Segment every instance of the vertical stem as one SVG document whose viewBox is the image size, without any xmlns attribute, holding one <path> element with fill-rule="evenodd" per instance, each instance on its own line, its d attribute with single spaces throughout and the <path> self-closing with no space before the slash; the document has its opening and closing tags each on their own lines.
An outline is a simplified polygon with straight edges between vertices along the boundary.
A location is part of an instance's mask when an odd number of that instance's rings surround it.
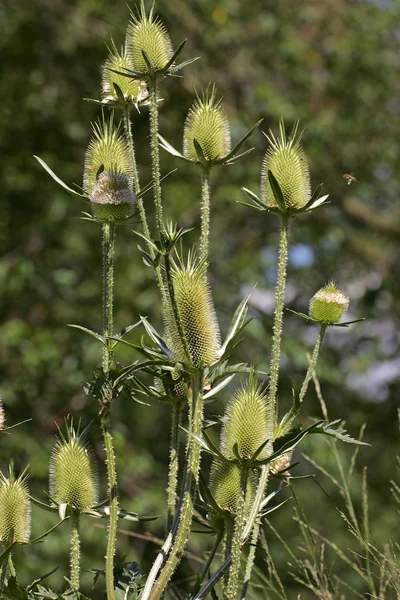
<svg viewBox="0 0 400 600">
<path fill-rule="evenodd" d="M 115 224 L 107 222 L 103 224 L 103 238 L 102 242 L 103 246 L 103 329 L 104 337 L 108 340 L 113 334 L 113 312 L 114 264 L 115 242 Z M 104 347 L 103 354 L 103 368 L 107 375 L 112 365 L 112 351 L 108 347 Z"/>
<path fill-rule="evenodd" d="M 189 536 L 194 507 L 196 488 L 200 464 L 201 449 L 198 440 L 191 435 L 188 460 L 185 475 L 182 499 L 179 512 L 179 518 L 176 529 L 173 533 L 173 543 L 166 563 L 162 569 L 158 578 L 153 587 L 146 585 L 142 595 L 141 600 L 159 600 L 162 596 L 167 586 L 169 581 L 181 559 L 183 551 Z M 192 433 L 197 436 L 201 435 L 202 424 L 203 420 L 203 373 L 199 371 L 192 375 Z"/>
<path fill-rule="evenodd" d="M 239 586 L 239 579 L 241 559 L 241 546 L 244 520 L 245 500 L 247 485 L 248 469 L 242 466 L 241 479 L 241 492 L 236 514 L 235 516 L 231 547 L 232 562 L 229 571 L 228 577 L 224 591 L 224 598 L 227 600 L 234 600 L 236 596 Z"/>
<path fill-rule="evenodd" d="M 206 166 L 202 166 L 201 185 L 201 228 L 200 251 L 200 260 L 208 260 L 209 248 L 210 214 L 210 168 Z"/>
<path fill-rule="evenodd" d="M 281 345 L 283 319 L 284 299 L 284 295 L 286 280 L 286 273 L 288 257 L 288 249 L 289 229 L 288 218 L 285 216 L 281 216 L 281 224 L 279 248 L 278 268 L 276 290 L 276 304 L 275 308 L 273 329 L 272 348 L 270 368 L 269 397 L 271 405 L 275 407 L 275 414 L 278 415 L 278 406 L 277 395 L 279 372 Z"/>
<path fill-rule="evenodd" d="M 110 514 L 106 558 L 106 582 L 107 600 L 114 600 L 115 596 L 114 589 L 114 576 L 113 571 L 116 540 L 118 513 L 117 478 L 115 457 L 111 432 L 110 415 L 110 406 L 112 399 L 112 392 L 107 390 L 104 397 L 101 415 L 101 427 L 105 446 L 107 470 Z M 112 337 L 113 331 L 113 311 L 114 263 L 115 225 L 111 223 L 103 223 L 103 327 L 105 339 Z M 107 378 L 113 363 L 112 351 L 107 344 L 103 352 L 103 368 Z"/>
<path fill-rule="evenodd" d="M 150 139 L 151 145 L 152 171 L 154 191 L 154 200 L 155 204 L 157 228 L 160 240 L 163 240 L 163 226 L 162 217 L 163 215 L 161 193 L 160 170 L 159 148 L 158 141 L 158 108 L 157 104 L 158 94 L 158 87 L 157 78 L 153 77 L 150 81 Z"/>
<path fill-rule="evenodd" d="M 233 527 L 234 525 L 232 516 L 229 512 L 225 518 L 225 528 L 224 551 L 224 557 L 225 561 L 232 558 L 231 555 L 232 542 L 233 532 Z M 224 588 L 227 584 L 229 575 L 229 568 L 224 573 Z"/>
<path fill-rule="evenodd" d="M 222 539 L 223 535 L 222 533 L 218 533 L 217 536 L 215 543 L 212 549 L 205 565 L 201 574 L 200 581 L 203 582 L 206 577 L 211 565 Z"/>
<path fill-rule="evenodd" d="M 326 325 L 321 325 L 320 331 L 314 348 L 306 375 L 301 388 L 299 396 L 299 401 L 301 405 L 308 389 L 308 386 L 311 380 L 317 364 L 320 349 L 326 329 Z"/>
<path fill-rule="evenodd" d="M 179 428 L 182 405 L 180 402 L 174 402 L 172 409 L 172 425 L 171 429 L 169 470 L 167 494 L 168 498 L 167 501 L 168 507 L 167 530 L 168 532 L 171 528 L 175 513 L 177 498 L 178 471 L 179 469 L 178 455 L 179 449 Z"/>
<path fill-rule="evenodd" d="M 71 517 L 70 550 L 70 579 L 72 590 L 79 593 L 80 585 L 80 547 L 79 524 L 79 514 L 73 514 Z"/>
<path fill-rule="evenodd" d="M 251 578 L 252 570 L 254 563 L 258 538 L 259 534 L 260 526 L 258 519 L 254 522 L 254 525 L 251 538 L 249 551 L 246 563 L 245 575 L 240 598 L 241 600 L 245 600 L 249 583 Z"/>
</svg>

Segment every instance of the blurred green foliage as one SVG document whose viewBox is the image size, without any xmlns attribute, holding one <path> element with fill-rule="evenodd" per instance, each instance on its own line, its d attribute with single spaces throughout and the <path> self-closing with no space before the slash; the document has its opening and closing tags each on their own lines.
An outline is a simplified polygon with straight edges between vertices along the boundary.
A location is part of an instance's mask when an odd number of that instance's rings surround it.
<svg viewBox="0 0 400 600">
<path fill-rule="evenodd" d="M 166 81 L 162 88 L 161 134 L 180 149 L 184 120 L 195 91 L 215 80 L 228 112 L 234 142 L 263 116 L 262 130 L 275 129 L 280 114 L 289 125 L 298 118 L 305 127 L 304 146 L 310 162 L 313 186 L 323 181 L 332 204 L 293 223 L 287 304 L 306 313 L 309 298 L 332 276 L 351 298 L 350 317 L 366 316 L 366 321 L 347 330 L 328 331 L 318 372 L 331 418 L 344 418 L 352 436 L 367 422 L 364 439 L 372 446 L 360 449 L 359 463 L 369 466 L 370 524 L 377 544 L 398 538 L 397 516 L 389 494 L 398 440 L 396 413 L 399 391 L 400 195 L 398 135 L 400 125 L 399 28 L 400 4 L 383 0 L 275 1 L 160 0 L 156 6 L 175 44 L 188 37 L 184 58 L 202 56 L 181 78 Z M 19 470 L 29 462 L 31 491 L 42 498 L 47 485 L 48 462 L 56 428 L 67 414 L 80 415 L 85 424 L 96 418 L 97 407 L 85 398 L 81 387 L 101 358 L 96 342 L 65 325 L 75 323 L 99 330 L 101 326 L 101 260 L 99 227 L 78 218 L 85 205 L 70 197 L 50 179 L 31 156 L 39 155 L 67 182 L 81 183 L 84 154 L 99 109 L 81 98 L 99 98 L 100 68 L 107 55 L 104 41 L 122 44 L 129 15 L 124 0 L 18 1 L 4 0 L 0 8 L 1 101 L 0 306 L 0 384 L 8 425 L 29 417 L 33 420 L 1 438 L 0 469 L 13 457 Z M 211 274 L 215 303 L 223 332 L 239 299 L 254 288 L 251 307 L 255 316 L 235 357 L 268 369 L 278 226 L 276 217 L 264 217 L 236 203 L 244 198 L 241 185 L 258 192 L 260 167 L 267 142 L 259 130 L 252 137 L 253 153 L 235 165 L 213 172 Z M 123 507 L 140 513 L 164 515 L 169 413 L 167 406 L 141 407 L 122 397 L 112 413 Z M 162 328 L 160 304 L 151 271 L 142 264 L 129 223 L 117 230 L 116 323 L 119 329 L 145 315 Z M 162 169 L 180 168 L 164 185 L 165 213 L 183 226 L 199 225 L 199 171 L 162 154 Z M 290 374 L 300 383 L 317 330 L 288 313 L 285 324 L 280 395 L 282 407 L 290 402 Z M 61 564 L 49 583 L 56 587 L 67 572 L 67 531 L 60 529 L 41 546 L 16 554 L 17 571 L 23 583 Z M 326 495 L 309 479 L 295 482 L 297 494 L 313 525 L 346 549 L 353 541 Z M 148 568 L 155 554 L 155 545 L 131 536 L 148 532 L 163 538 L 163 518 L 151 524 L 130 524 L 119 537 L 119 553 Z M 105 525 L 88 518 L 83 541 L 84 568 L 102 568 Z M 146 109 L 134 116 L 134 135 L 142 183 L 151 180 Z M 299 536 L 290 501 L 270 519 L 293 549 L 299 544 Z M 277 541 L 269 545 L 290 599 L 302 589 L 287 572 L 287 556 Z M 306 452 L 328 468 L 334 462 L 328 446 L 317 436 L 305 445 Z M 54 524 L 54 516 L 33 509 L 34 536 Z M 104 458 L 98 426 L 93 422 L 91 436 L 99 464 Z M 313 388 L 306 399 L 308 415 L 321 415 Z M 318 480 L 339 506 L 342 500 L 326 477 Z M 188 550 L 198 554 L 206 542 L 195 534 Z M 228 393 L 208 413 L 223 413 Z M 314 471 L 303 458 L 295 474 Z M 126 363 L 135 357 L 128 351 L 119 351 L 119 360 Z M 354 481 L 355 498 L 360 500 L 359 470 Z M 335 562 L 330 570 L 343 576 L 343 566 Z M 358 179 L 349 186 L 342 175 L 349 173 Z M 84 574 L 85 590 L 90 594 L 90 574 Z M 188 575 L 187 563 L 183 563 L 177 578 Z M 362 584 L 349 580 L 363 594 Z M 302 598 L 315 597 L 302 590 Z M 150 195 L 146 206 L 152 212 Z"/>
</svg>

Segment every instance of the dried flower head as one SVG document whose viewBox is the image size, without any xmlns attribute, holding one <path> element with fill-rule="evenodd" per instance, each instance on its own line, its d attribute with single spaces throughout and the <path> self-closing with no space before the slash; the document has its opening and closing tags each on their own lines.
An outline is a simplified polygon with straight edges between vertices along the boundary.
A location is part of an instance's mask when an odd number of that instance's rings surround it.
<svg viewBox="0 0 400 600">
<path fill-rule="evenodd" d="M 225 422 L 221 437 L 221 448 L 224 455 L 229 459 L 236 459 L 233 449 L 236 443 L 238 452 L 242 459 L 249 460 L 264 442 L 271 440 L 256 458 L 263 461 L 272 451 L 272 445 L 274 422 L 274 412 L 265 392 L 257 383 L 256 377 L 252 375 L 247 384 L 235 392 L 227 406 L 225 414 Z"/>
<path fill-rule="evenodd" d="M 218 460 L 214 460 L 212 464 L 210 475 L 210 489 L 215 501 L 222 511 L 226 511 L 235 515 L 237 512 L 242 492 L 241 487 L 241 471 L 238 464 L 226 461 Z M 256 479 L 253 473 L 250 471 L 247 481 L 245 504 L 245 515 L 249 512 L 254 499 L 256 488 Z"/>
<path fill-rule="evenodd" d="M 201 147 L 204 157 L 208 161 L 213 161 L 218 160 L 224 157 L 230 152 L 231 146 L 231 141 L 229 124 L 227 116 L 220 100 L 216 100 L 216 91 L 214 86 L 203 93 L 201 98 L 198 96 L 189 111 L 185 123 L 183 141 L 183 153 L 186 158 L 194 161 L 198 161 L 198 157 L 194 143 L 195 139 Z"/>
<path fill-rule="evenodd" d="M 114 43 L 111 43 L 110 53 L 103 67 L 102 82 L 102 95 L 103 103 L 114 103 L 119 101 L 114 85 L 117 85 L 120 89 L 126 102 L 136 106 L 148 97 L 148 93 L 146 83 L 142 81 L 126 77 L 115 72 L 119 71 L 123 73 L 128 70 L 132 70 L 133 66 L 126 51 L 126 47 L 122 48 L 121 52 L 118 51 Z"/>
<path fill-rule="evenodd" d="M 50 462 L 50 472 L 49 485 L 50 495 L 57 505 L 67 505 L 72 509 L 78 512 L 82 512 L 93 507 L 98 502 L 98 476 L 93 457 L 84 440 L 83 435 L 76 432 L 72 424 L 67 427 L 67 438 L 63 437 L 61 433 L 52 451 Z"/>
<path fill-rule="evenodd" d="M 136 197 L 129 184 L 128 176 L 124 173 L 102 172 L 99 176 L 90 194 L 90 200 L 92 204 L 92 209 L 95 216 L 99 221 L 120 221 L 125 219 L 132 214 L 136 201 Z"/>
<path fill-rule="evenodd" d="M 339 321 L 348 308 L 349 304 L 349 297 L 339 289 L 337 287 L 334 281 L 330 281 L 327 285 L 320 289 L 312 298 L 310 302 L 309 313 L 311 317 L 325 325 L 330 325 Z"/>
<path fill-rule="evenodd" d="M 277 137 L 271 132 L 267 138 L 270 144 L 264 158 L 261 177 L 261 196 L 267 207 L 278 208 L 268 177 L 268 170 L 274 175 L 281 189 L 287 210 L 294 210 L 303 208 L 311 198 L 311 192 L 309 170 L 307 160 L 300 143 L 302 134 L 297 135 L 298 122 L 294 127 L 290 136 L 286 136 L 284 123 L 282 118 L 279 123 L 279 136 Z"/>
<path fill-rule="evenodd" d="M 25 471 L 16 479 L 12 466 L 10 466 L 8 478 L 0 472 L 0 543 L 6 544 L 14 542 L 25 543 L 29 541 L 31 529 L 31 510 L 26 471 Z"/>
<path fill-rule="evenodd" d="M 108 122 L 104 120 L 100 123 L 93 124 L 93 136 L 86 151 L 83 184 L 83 188 L 89 195 L 96 183 L 97 175 L 100 170 L 110 173 L 125 174 L 128 178 L 130 184 L 132 181 L 132 175 L 130 162 L 128 145 L 123 136 L 120 135 L 119 128 L 114 126 L 112 117 Z"/>
<path fill-rule="evenodd" d="M 163 70 L 173 56 L 173 47 L 167 29 L 158 17 L 154 15 L 154 5 L 147 15 L 143 1 L 137 15 L 131 14 L 132 19 L 128 27 L 127 36 L 127 44 L 128 54 L 134 71 L 144 76 L 149 75 L 149 69 L 143 56 L 143 51 L 146 53 L 152 64 L 155 72 L 159 72 Z"/>
<path fill-rule="evenodd" d="M 199 261 L 190 253 L 185 265 L 182 259 L 173 264 L 172 273 L 173 288 L 180 319 L 189 350 L 192 364 L 196 367 L 203 367 L 212 364 L 217 360 L 220 347 L 220 334 L 212 299 L 210 287 L 207 280 L 205 264 Z M 168 344 L 178 361 L 186 362 L 185 349 L 177 328 L 173 310 L 169 301 L 164 308 L 165 322 Z"/>
<path fill-rule="evenodd" d="M 0 394 L 0 429 L 1 431 L 4 427 L 5 420 L 5 416 L 2 402 L 2 398 Z"/>
</svg>

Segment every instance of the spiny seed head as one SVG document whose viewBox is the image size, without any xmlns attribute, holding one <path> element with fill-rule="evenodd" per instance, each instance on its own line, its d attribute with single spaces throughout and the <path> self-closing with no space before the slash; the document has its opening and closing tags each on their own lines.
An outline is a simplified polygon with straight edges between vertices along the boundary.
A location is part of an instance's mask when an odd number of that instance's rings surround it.
<svg viewBox="0 0 400 600">
<path fill-rule="evenodd" d="M 154 6 L 147 15 L 143 1 L 137 15 L 133 15 L 127 31 L 127 42 L 128 54 L 134 71 L 144 76 L 149 75 L 149 70 L 143 55 L 142 51 L 145 51 L 151 62 L 156 72 L 163 70 L 173 55 L 173 47 L 167 29 L 158 17 L 154 15 Z"/>
<path fill-rule="evenodd" d="M 65 439 L 61 434 L 52 451 L 50 462 L 50 479 L 49 483 L 50 495 L 57 505 L 66 504 L 75 511 L 82 512 L 96 505 L 98 498 L 98 480 L 97 471 L 93 457 L 82 436 L 76 433 L 72 425 L 67 427 L 67 438 Z"/>
<path fill-rule="evenodd" d="M 227 405 L 225 416 L 225 422 L 221 437 L 221 448 L 224 455 L 229 459 L 236 459 L 232 448 L 237 444 L 239 454 L 242 459 L 249 460 L 257 450 L 266 440 L 271 440 L 256 458 L 263 461 L 272 451 L 272 445 L 274 421 L 273 408 L 261 386 L 258 386 L 255 376 L 251 376 L 247 385 L 237 390 Z"/>
<path fill-rule="evenodd" d="M 188 396 L 188 389 L 186 384 L 182 379 L 173 384 L 173 392 L 175 396 L 178 400 L 186 400 Z M 165 395 L 167 392 L 166 388 L 162 379 L 156 376 L 154 384 L 158 392 Z M 172 380 L 178 380 L 181 374 L 175 370 L 171 372 Z"/>
<path fill-rule="evenodd" d="M 312 298 L 310 302 L 309 312 L 310 316 L 323 324 L 328 325 L 338 322 L 347 310 L 349 305 L 349 297 L 339 289 L 337 287 L 334 281 L 330 281 L 327 285 L 320 289 Z"/>
<path fill-rule="evenodd" d="M 24 472 L 16 479 L 12 467 L 10 467 L 8 478 L 0 472 L 0 543 L 6 544 L 13 542 L 23 543 L 29 541 L 31 528 L 31 511 L 26 472 Z"/>
<path fill-rule="evenodd" d="M 194 139 L 200 144 L 205 158 L 209 161 L 213 161 L 223 158 L 230 152 L 231 146 L 231 141 L 229 124 L 227 116 L 220 100 L 216 100 L 216 91 L 214 86 L 202 94 L 202 97 L 197 97 L 189 111 L 185 123 L 183 141 L 183 150 L 184 156 L 194 161 L 199 161 L 194 143 Z"/>
<path fill-rule="evenodd" d="M 186 265 L 179 259 L 177 263 L 173 263 L 172 274 L 172 279 L 175 298 L 183 330 L 188 346 L 192 364 L 196 367 L 208 366 L 216 362 L 220 348 L 220 334 L 212 299 L 210 287 L 207 280 L 205 264 L 198 261 L 193 255 L 189 254 Z M 177 328 L 173 310 L 169 301 L 164 308 L 166 332 L 168 344 L 175 357 L 179 361 L 186 362 L 185 349 Z"/>
<path fill-rule="evenodd" d="M 279 123 L 279 134 L 277 138 L 271 131 L 268 137 L 270 145 L 265 155 L 262 168 L 261 181 L 261 196 L 265 204 L 273 209 L 278 207 L 268 177 L 269 169 L 275 177 L 281 189 L 286 207 L 290 209 L 301 209 L 311 198 L 310 180 L 308 163 L 300 143 L 302 134 L 297 135 L 298 122 L 294 127 L 290 136 L 286 136 L 284 123 L 282 118 Z"/>
<path fill-rule="evenodd" d="M 119 71 L 123 73 L 127 70 L 133 70 L 133 66 L 127 54 L 125 46 L 120 53 L 112 42 L 110 53 L 103 67 L 102 80 L 102 98 L 104 103 L 115 103 L 119 100 L 115 90 L 114 83 L 119 87 L 124 97 L 126 102 L 130 103 L 137 106 L 139 102 L 147 98 L 148 94 L 146 83 L 138 80 L 132 79 L 114 72 Z"/>
<path fill-rule="evenodd" d="M 114 126 L 112 117 L 109 122 L 105 121 L 93 124 L 93 136 L 86 151 L 83 184 L 83 188 L 89 195 L 96 183 L 96 178 L 97 174 L 100 169 L 104 172 L 120 174 L 125 174 L 128 178 L 130 184 L 132 181 L 132 175 L 129 157 L 129 149 L 124 137 L 120 135 L 119 128 Z"/>
<path fill-rule="evenodd" d="M 125 173 L 120 173 L 104 171 L 99 175 L 95 184 L 93 187 L 89 197 L 92 204 L 92 209 L 95 216 L 99 221 L 121 221 L 133 214 L 132 213 L 136 202 L 136 197 L 133 191 L 130 187 L 128 177 Z"/>
<path fill-rule="evenodd" d="M 241 471 L 238 464 L 217 459 L 213 461 L 210 474 L 210 490 L 218 506 L 223 510 L 232 513 L 234 516 L 237 512 L 241 496 Z M 245 503 L 245 515 L 249 512 L 254 499 L 256 488 L 256 477 L 251 471 L 248 476 L 247 483 Z"/>
<path fill-rule="evenodd" d="M 5 420 L 5 416 L 3 407 L 1 395 L 0 396 L 0 429 L 1 431 L 4 427 Z"/>
</svg>

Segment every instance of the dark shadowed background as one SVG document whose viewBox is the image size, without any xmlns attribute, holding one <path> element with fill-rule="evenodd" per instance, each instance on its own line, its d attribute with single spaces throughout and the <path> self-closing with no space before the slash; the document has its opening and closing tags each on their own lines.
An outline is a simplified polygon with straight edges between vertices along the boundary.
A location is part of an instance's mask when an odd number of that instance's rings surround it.
<svg viewBox="0 0 400 600">
<path fill-rule="evenodd" d="M 180 149 L 185 117 L 195 91 L 215 80 L 229 115 L 233 141 L 237 141 L 260 117 L 265 121 L 250 139 L 255 151 L 235 165 L 213 172 L 212 220 L 210 277 L 221 328 L 225 332 L 233 311 L 244 295 L 254 288 L 251 303 L 253 320 L 235 357 L 268 369 L 276 268 L 277 220 L 241 206 L 241 185 L 258 192 L 260 169 L 267 142 L 260 130 L 276 129 L 281 114 L 289 127 L 297 118 L 306 128 L 303 144 L 309 160 L 313 187 L 323 181 L 332 203 L 293 224 L 286 305 L 305 312 L 310 298 L 332 276 L 351 299 L 349 318 L 367 317 L 350 329 L 332 329 L 327 333 L 318 372 L 331 419 L 342 418 L 353 437 L 366 422 L 365 441 L 372 445 L 361 448 L 351 490 L 359 508 L 363 466 L 368 466 L 370 527 L 378 544 L 399 540 L 398 516 L 390 491 L 398 449 L 400 273 L 399 133 L 400 129 L 400 2 L 356 0 L 312 1 L 160 0 L 156 7 L 169 30 L 175 47 L 184 37 L 189 39 L 182 57 L 202 56 L 178 78 L 163 81 L 160 125 L 163 136 Z M 39 155 L 66 181 L 81 184 L 85 150 L 90 138 L 90 122 L 98 118 L 98 107 L 81 98 L 99 98 L 101 67 L 107 56 L 106 41 L 122 44 L 129 15 L 124 0 L 37 0 L 27 1 L 3 0 L 0 10 L 1 95 L 0 306 L 0 388 L 9 425 L 28 417 L 33 420 L 0 439 L 0 469 L 5 470 L 12 456 L 18 470 L 29 464 L 31 491 L 43 500 L 47 486 L 49 455 L 57 428 L 68 414 L 82 417 L 84 425 L 96 418 L 97 406 L 83 395 L 82 384 L 100 361 L 100 350 L 94 341 L 65 325 L 75 323 L 101 330 L 101 259 L 99 227 L 79 218 L 86 205 L 67 195 L 40 167 L 32 155 Z M 114 408 L 113 419 L 123 507 L 144 514 L 164 514 L 169 421 L 168 406 L 142 407 L 123 397 Z M 116 327 L 120 329 L 146 314 L 155 326 L 162 328 L 160 304 L 151 272 L 139 257 L 131 223 L 118 229 L 116 280 Z M 162 171 L 180 168 L 164 185 L 165 214 L 187 227 L 199 225 L 199 171 L 162 153 Z M 315 327 L 287 312 L 285 324 L 279 397 L 283 408 L 290 404 L 290 374 L 300 383 L 317 333 Z M 42 545 L 15 553 L 19 579 L 25 583 L 59 565 L 49 584 L 59 589 L 67 572 L 68 531 L 66 526 Z M 335 507 L 310 478 L 293 484 L 310 523 L 345 549 L 354 543 Z M 162 518 L 150 524 L 121 524 L 118 553 L 148 569 L 157 547 L 133 535 L 150 533 L 163 537 Z M 84 569 L 101 568 L 105 549 L 104 524 L 88 518 L 83 526 Z M 134 115 L 134 136 L 142 183 L 150 180 L 147 110 Z M 275 538 L 269 545 L 289 598 L 314 598 L 289 575 L 286 552 Z M 301 540 L 294 520 L 292 500 L 270 517 L 273 524 L 294 550 Z M 329 469 L 333 462 L 324 439 L 317 437 L 301 447 Z M 329 551 L 327 558 L 333 577 L 339 572 L 363 594 L 363 587 Z M 33 535 L 37 535 L 56 522 L 53 515 L 33 509 Z M 105 492 L 104 455 L 96 422 L 90 431 L 102 476 L 102 496 Z M 318 481 L 339 508 L 343 501 L 333 484 L 321 474 Z M 311 385 L 305 412 L 310 416 L 321 416 L 315 392 Z M 317 472 L 298 452 L 297 475 Z M 195 534 L 188 548 L 199 556 L 207 541 Z M 207 412 L 220 415 L 234 385 Z M 184 579 L 198 563 L 183 563 L 177 578 Z M 84 574 L 85 592 L 101 598 L 100 590 L 91 593 L 91 574 Z M 118 358 L 124 363 L 136 359 L 134 355 L 120 349 Z M 358 179 L 349 186 L 342 175 L 349 173 Z M 352 447 L 339 447 L 347 461 Z M 254 590 L 255 597 L 267 598 L 266 592 Z M 152 214 L 150 195 L 145 203 Z"/>
</svg>

